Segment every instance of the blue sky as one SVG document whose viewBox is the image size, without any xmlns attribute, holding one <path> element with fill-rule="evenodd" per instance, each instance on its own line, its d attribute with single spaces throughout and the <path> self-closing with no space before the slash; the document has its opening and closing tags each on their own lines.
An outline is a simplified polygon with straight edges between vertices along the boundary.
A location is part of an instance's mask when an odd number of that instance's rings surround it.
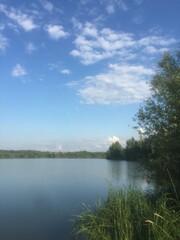
<svg viewBox="0 0 180 240">
<path fill-rule="evenodd" d="M 32 1 L 12 0 L 1 0 L 0 5 L 0 108 L 1 112 L 0 125 L 0 149 L 27 149 L 57 151 L 75 151 L 79 150 L 102 151 L 106 150 L 114 139 L 119 139 L 123 146 L 128 138 L 139 136 L 132 127 L 136 124 L 132 120 L 141 103 L 149 94 L 148 82 L 156 70 L 156 64 L 163 52 L 179 48 L 179 24 L 180 0 L 64 0 L 36 0 Z"/>
</svg>

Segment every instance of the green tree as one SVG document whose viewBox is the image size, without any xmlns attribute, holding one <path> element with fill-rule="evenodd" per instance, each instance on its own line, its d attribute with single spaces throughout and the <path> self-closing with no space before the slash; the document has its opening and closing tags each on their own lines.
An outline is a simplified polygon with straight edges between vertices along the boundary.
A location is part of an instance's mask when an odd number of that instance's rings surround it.
<svg viewBox="0 0 180 240">
<path fill-rule="evenodd" d="M 125 159 L 128 160 L 134 161 L 138 160 L 141 156 L 141 151 L 139 141 L 135 140 L 132 136 L 132 138 L 126 141 L 125 155 Z"/>
<path fill-rule="evenodd" d="M 157 70 L 150 83 L 151 95 L 143 104 L 140 108 L 136 116 L 136 120 L 138 124 L 138 126 L 144 129 L 144 137 L 149 139 L 151 143 L 151 161 L 150 161 L 152 169 L 155 170 L 156 175 L 163 175 L 165 176 L 168 171 L 175 180 L 180 179 L 180 51 L 173 54 L 167 53 L 163 55 L 162 59 L 158 62 Z"/>
<path fill-rule="evenodd" d="M 113 143 L 112 144 L 109 148 L 107 152 L 106 157 L 108 159 L 116 160 L 120 160 L 123 159 L 124 154 L 123 153 L 123 149 L 119 142 L 117 141 Z"/>
</svg>

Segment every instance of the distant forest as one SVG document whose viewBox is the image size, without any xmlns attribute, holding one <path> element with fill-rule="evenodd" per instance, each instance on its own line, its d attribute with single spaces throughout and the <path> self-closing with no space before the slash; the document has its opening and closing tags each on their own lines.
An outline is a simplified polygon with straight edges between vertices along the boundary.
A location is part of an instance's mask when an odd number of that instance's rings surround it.
<svg viewBox="0 0 180 240">
<path fill-rule="evenodd" d="M 106 158 L 106 153 L 104 152 L 92 152 L 86 151 L 68 152 L 53 152 L 43 151 L 25 150 L 20 150 L 16 151 L 12 150 L 0 150 L 0 159 L 6 159 L 25 158 Z"/>
</svg>

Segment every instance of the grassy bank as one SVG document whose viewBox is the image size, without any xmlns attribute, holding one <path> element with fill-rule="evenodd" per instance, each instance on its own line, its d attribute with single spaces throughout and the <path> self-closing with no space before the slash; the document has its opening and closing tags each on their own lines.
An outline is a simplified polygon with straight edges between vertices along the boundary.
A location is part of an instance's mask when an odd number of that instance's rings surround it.
<svg viewBox="0 0 180 240">
<path fill-rule="evenodd" d="M 180 239 L 180 201 L 176 199 L 172 199 L 165 195 L 158 199 L 152 201 L 152 198 L 145 196 L 141 190 L 136 188 L 129 188 L 124 191 L 118 191 L 110 190 L 106 201 L 97 201 L 95 207 L 87 206 L 84 205 L 84 210 L 80 215 L 76 217 L 75 224 L 75 233 L 78 239 L 101 240 L 176 240 Z"/>
</svg>

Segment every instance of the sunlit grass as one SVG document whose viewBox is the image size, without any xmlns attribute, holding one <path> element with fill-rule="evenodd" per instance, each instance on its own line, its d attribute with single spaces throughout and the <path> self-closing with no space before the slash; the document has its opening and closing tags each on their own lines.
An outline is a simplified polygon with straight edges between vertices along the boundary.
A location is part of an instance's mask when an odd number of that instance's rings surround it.
<svg viewBox="0 0 180 240">
<path fill-rule="evenodd" d="M 165 195 L 155 202 L 152 203 L 148 197 L 144 196 L 143 192 L 139 188 L 130 188 L 118 192 L 114 190 L 110 190 L 106 201 L 97 200 L 96 207 L 94 207 L 83 205 L 84 211 L 75 218 L 75 233 L 77 238 L 92 240 L 173 240 L 180 239 L 180 202 L 176 203 L 176 208 L 172 206 L 172 199 L 170 199 Z M 173 206 L 175 206 L 174 202 Z"/>
</svg>

